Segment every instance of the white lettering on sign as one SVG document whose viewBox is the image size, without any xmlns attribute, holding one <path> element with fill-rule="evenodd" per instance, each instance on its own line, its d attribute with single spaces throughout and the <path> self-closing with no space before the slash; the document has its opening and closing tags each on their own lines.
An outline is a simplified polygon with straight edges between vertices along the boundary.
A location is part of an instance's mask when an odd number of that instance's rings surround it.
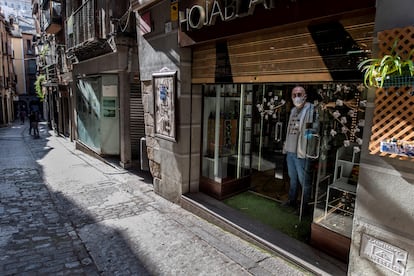
<svg viewBox="0 0 414 276">
<path fill-rule="evenodd" d="M 195 5 L 190 8 L 186 8 L 185 11 L 180 11 L 179 18 L 181 29 L 185 25 L 185 30 L 189 31 L 193 29 L 200 29 L 204 26 L 210 26 L 215 25 L 217 18 L 224 22 L 254 14 L 256 6 L 262 5 L 265 9 L 269 9 L 273 8 L 273 0 L 249 0 L 249 6 L 243 5 L 243 0 L 227 0 L 221 1 L 217 0 L 211 1 L 205 0 L 204 5 Z"/>
<path fill-rule="evenodd" d="M 198 29 L 200 29 L 203 25 L 205 20 L 206 14 L 205 16 L 205 11 L 202 6 L 196 5 L 189 10 L 188 15 L 189 20 L 187 20 L 187 28 Z"/>
<path fill-rule="evenodd" d="M 225 2 L 227 3 L 224 8 L 224 21 L 228 21 L 234 18 L 236 14 L 237 9 L 236 2 L 238 1 L 234 0 L 230 0 L 232 1 Z"/>
<path fill-rule="evenodd" d="M 224 21 L 224 16 L 221 10 L 221 8 L 218 2 L 216 1 L 214 1 L 211 13 L 210 18 L 208 25 L 214 25 L 216 20 L 216 17 L 219 16 L 220 16 L 221 20 Z"/>
<path fill-rule="evenodd" d="M 400 275 L 404 275 L 406 267 L 408 256 L 407 252 L 397 247 L 377 239 L 366 234 L 362 234 L 360 253 L 361 256 L 366 258 L 377 264 L 382 266 Z"/>
</svg>

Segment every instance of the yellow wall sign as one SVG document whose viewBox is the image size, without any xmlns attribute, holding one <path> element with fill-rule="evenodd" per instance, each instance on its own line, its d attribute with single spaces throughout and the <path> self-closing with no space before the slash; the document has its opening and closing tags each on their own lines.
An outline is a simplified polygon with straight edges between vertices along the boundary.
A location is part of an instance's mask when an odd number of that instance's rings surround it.
<svg viewBox="0 0 414 276">
<path fill-rule="evenodd" d="M 171 21 L 177 21 L 178 19 L 178 1 L 175 1 L 171 3 L 171 8 L 170 13 L 171 11 L 170 17 L 171 15 Z"/>
</svg>

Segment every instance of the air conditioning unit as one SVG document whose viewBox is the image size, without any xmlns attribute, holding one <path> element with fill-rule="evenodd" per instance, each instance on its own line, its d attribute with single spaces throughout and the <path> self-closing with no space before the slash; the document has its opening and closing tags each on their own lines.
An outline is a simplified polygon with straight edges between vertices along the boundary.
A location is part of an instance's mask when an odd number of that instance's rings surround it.
<svg viewBox="0 0 414 276">
<path fill-rule="evenodd" d="M 149 171 L 149 161 L 147 153 L 146 138 L 144 137 L 143 136 L 140 140 L 140 169 L 144 171 Z"/>
</svg>

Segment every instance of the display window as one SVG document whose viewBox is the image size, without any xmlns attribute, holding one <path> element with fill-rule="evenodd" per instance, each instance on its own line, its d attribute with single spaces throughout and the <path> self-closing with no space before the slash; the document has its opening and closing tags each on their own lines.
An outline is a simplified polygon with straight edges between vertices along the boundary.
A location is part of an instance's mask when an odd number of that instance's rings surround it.
<svg viewBox="0 0 414 276">
<path fill-rule="evenodd" d="M 219 199 L 226 199 L 246 191 L 250 192 L 275 202 L 274 206 L 282 208 L 282 204 L 288 200 L 290 181 L 284 145 L 289 125 L 289 116 L 293 107 L 291 92 L 295 84 L 263 83 L 261 84 L 219 84 L 203 85 L 203 133 L 200 190 Z M 310 169 L 311 194 L 306 206 L 310 213 L 292 213 L 300 220 L 306 217 L 316 224 L 345 237 L 350 237 L 351 233 L 358 176 L 361 144 L 364 125 L 366 92 L 365 87 L 358 83 L 310 83 L 302 85 L 307 93 L 306 101 L 312 103 L 318 122 L 316 129 L 308 140 L 306 156 Z M 301 189 L 298 190 L 297 205 L 302 207 Z"/>
<path fill-rule="evenodd" d="M 366 95 L 365 87 L 360 84 L 337 84 L 322 86 L 319 91 L 328 101 L 322 102 L 320 112 L 321 127 L 320 132 L 321 136 L 320 153 L 317 163 L 316 169 L 316 176 L 314 185 L 315 189 L 315 203 L 313 215 L 314 223 L 322 226 L 345 237 L 350 238 L 352 230 L 352 224 L 358 180 L 360 156 L 365 119 Z"/>
<path fill-rule="evenodd" d="M 251 92 L 241 89 L 241 85 L 213 85 L 205 87 L 204 102 L 204 132 L 206 135 L 203 141 L 203 163 L 202 176 L 220 183 L 232 181 L 246 176 L 250 174 L 250 142 L 251 120 Z"/>
</svg>

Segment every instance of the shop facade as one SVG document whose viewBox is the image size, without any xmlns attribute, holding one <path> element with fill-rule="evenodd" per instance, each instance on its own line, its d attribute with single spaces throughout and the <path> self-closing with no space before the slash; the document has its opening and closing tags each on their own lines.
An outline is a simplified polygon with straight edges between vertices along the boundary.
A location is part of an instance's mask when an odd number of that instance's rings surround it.
<svg viewBox="0 0 414 276">
<path fill-rule="evenodd" d="M 307 90 L 309 101 L 315 104 L 319 117 L 318 150 L 310 149 L 308 153 L 312 168 L 312 197 L 314 213 L 311 234 L 311 244 L 347 262 L 351 238 L 353 217 L 365 115 L 366 89 L 361 83 L 361 74 L 357 70 L 357 64 L 370 55 L 375 11 L 369 6 L 355 8 L 347 11 L 345 7 L 337 7 L 337 13 L 314 18 L 318 14 L 314 9 L 310 17 L 305 9 L 300 13 L 294 13 L 295 7 L 291 6 L 286 12 L 292 11 L 296 17 L 296 22 L 254 31 L 247 35 L 219 38 L 198 47 L 199 41 L 193 46 L 192 77 L 193 87 L 199 86 L 203 96 L 203 110 L 200 191 L 219 199 L 224 199 L 248 189 L 279 202 L 287 201 L 289 180 L 283 147 L 291 108 L 290 92 L 295 85 L 300 84 Z M 273 17 L 282 18 L 281 9 L 273 8 L 268 10 L 259 4 L 254 10 L 240 7 L 239 13 L 252 14 L 244 16 L 246 26 L 255 21 L 255 12 L 260 16 L 273 12 Z M 186 9 L 188 13 L 186 20 L 182 20 L 181 30 L 199 25 L 192 21 L 194 7 Z M 183 43 L 189 42 L 193 32 L 204 31 L 200 28 L 183 33 Z M 210 36 L 208 31 L 205 35 L 196 36 L 194 40 Z M 227 7 L 216 8 L 216 14 L 223 10 Z M 238 24 L 237 18 L 230 23 Z M 210 28 L 217 27 L 208 22 Z M 214 10 L 204 14 L 214 14 Z M 211 18 L 204 21 L 212 22 Z"/>
<path fill-rule="evenodd" d="M 119 164 L 125 168 L 133 167 L 133 158 L 139 155 L 131 150 L 136 149 L 140 137 L 136 137 L 143 128 L 143 119 L 135 101 L 140 90 L 135 87 L 139 82 L 135 24 L 133 15 L 130 10 L 128 0 L 117 3 L 109 1 L 93 1 L 79 2 L 67 1 L 65 8 L 66 12 L 65 35 L 66 49 L 61 49 L 66 56 L 62 61 L 70 61 L 70 71 L 62 71 L 61 82 L 67 85 L 66 89 L 60 86 L 59 95 L 60 99 L 59 104 L 56 108 L 61 114 L 54 119 L 62 125 L 62 132 L 73 129 L 75 143 L 77 148 L 85 151 L 99 158 L 111 157 L 119 160 Z M 73 117 L 64 115 L 71 107 L 74 111 Z"/>
<path fill-rule="evenodd" d="M 76 111 L 75 115 L 76 137 L 76 146 L 81 149 L 92 152 L 101 156 L 119 156 L 121 165 L 127 167 L 131 166 L 131 152 L 129 123 L 130 105 L 129 107 L 130 74 L 124 70 L 125 64 L 118 65 L 115 61 L 121 60 L 128 61 L 128 50 L 120 47 L 117 53 L 106 55 L 105 58 L 99 57 L 91 61 L 87 60 L 74 65 L 73 72 L 73 92 Z M 100 68 L 98 73 L 95 68 Z"/>
<path fill-rule="evenodd" d="M 372 112 L 372 92 L 362 85 L 362 74 L 356 69 L 359 62 L 370 57 L 376 37 L 377 12 L 375 1 L 338 3 L 307 3 L 286 1 L 253 1 L 249 2 L 233 1 L 231 5 L 224 1 L 181 1 L 177 7 L 167 1 L 146 1 L 136 7 L 139 29 L 144 30 L 138 37 L 141 79 L 146 107 L 146 135 L 151 172 L 154 177 L 154 190 L 173 202 L 179 202 L 180 195 L 200 191 L 221 201 L 243 191 L 251 191 L 281 202 L 285 200 L 289 181 L 282 149 L 291 105 L 290 92 L 295 85 L 303 85 L 308 92 L 308 100 L 316 105 L 319 113 L 320 128 L 316 138 L 317 150 L 308 151 L 313 171 L 311 244 L 337 258 L 350 263 L 349 273 L 363 262 L 354 260 L 359 258 L 360 238 L 354 229 L 358 210 L 357 201 L 362 175 L 369 175 L 373 172 L 363 164 L 363 154 L 369 144 Z M 156 113 L 159 108 L 157 103 L 161 88 L 155 81 L 155 76 L 161 73 L 175 74 L 176 85 L 171 88 L 175 94 L 175 139 L 161 135 L 157 129 Z M 363 266 L 369 266 L 370 259 L 366 257 Z M 180 16 L 174 15 L 178 6 Z"/>
</svg>

